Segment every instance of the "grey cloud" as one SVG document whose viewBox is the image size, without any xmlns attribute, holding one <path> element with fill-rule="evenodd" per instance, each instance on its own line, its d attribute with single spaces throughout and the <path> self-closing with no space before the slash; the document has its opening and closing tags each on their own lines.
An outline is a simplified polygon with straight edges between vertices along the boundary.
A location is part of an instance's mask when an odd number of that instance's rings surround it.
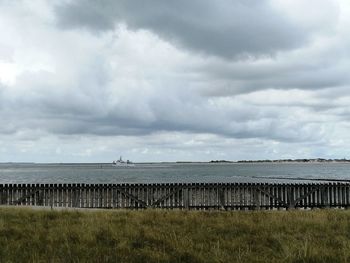
<svg viewBox="0 0 350 263">
<path fill-rule="evenodd" d="M 2 111 L 4 121 L 10 123 L 11 130 L 0 131 L 7 134 L 24 129 L 39 129 L 54 134 L 72 135 L 81 134 L 91 134 L 100 136 L 117 135 L 137 136 L 150 134 L 161 131 L 173 131 L 195 133 L 210 133 L 232 138 L 265 138 L 293 142 L 309 140 L 311 136 L 314 140 L 318 140 L 320 136 L 311 129 L 309 133 L 304 128 L 313 125 L 306 123 L 300 127 L 301 121 L 291 125 L 288 120 L 283 118 L 283 114 L 278 113 L 273 110 L 269 111 L 260 105 L 245 105 L 241 104 L 228 108 L 224 106 L 218 107 L 210 106 L 206 101 L 192 93 L 188 93 L 186 99 L 175 98 L 164 93 L 155 95 L 146 103 L 153 115 L 152 119 L 144 118 L 144 113 L 130 106 L 126 111 L 119 103 L 102 108 L 93 106 L 102 101 L 108 104 L 108 98 L 104 96 L 94 97 L 92 101 L 82 99 L 78 96 L 73 95 L 68 99 L 64 93 L 57 94 L 53 97 L 44 96 L 40 97 L 32 97 L 26 93 L 23 98 L 18 97 L 6 105 L 6 111 Z M 129 101 L 127 105 L 132 105 L 133 101 Z M 82 90 L 75 90 L 76 95 Z M 87 85 L 84 89 L 90 89 Z M 107 87 L 99 87 L 104 90 Z"/>
<path fill-rule="evenodd" d="M 340 122 L 347 123 L 349 114 L 346 97 L 350 95 L 349 85 L 347 44 L 316 50 L 303 46 L 312 34 L 281 15 L 266 1 L 230 2 L 219 1 L 213 2 L 186 1 L 175 2 L 147 1 L 143 2 L 129 1 L 78 1 L 59 5 L 55 10 L 60 27 L 50 25 L 30 26 L 31 34 L 27 34 L 27 28 L 17 28 L 23 40 L 16 49 L 13 63 L 17 71 L 15 81 L 7 87 L 0 85 L 0 119 L 6 126 L 0 128 L 0 138 L 33 138 L 48 135 L 57 138 L 87 138 L 86 143 L 92 137 L 105 141 L 117 137 L 141 138 L 140 148 L 148 146 L 148 142 L 143 140 L 144 136 L 152 137 L 163 148 L 181 148 L 183 143 L 180 139 L 167 145 L 166 138 L 158 138 L 157 134 L 177 134 L 192 136 L 210 135 L 222 140 L 244 141 L 250 139 L 268 144 L 271 140 L 294 145 L 293 150 L 304 144 L 325 145 L 332 136 L 332 129 Z M 79 30 L 62 30 L 62 27 L 69 28 L 87 27 L 94 32 L 104 32 L 99 34 Z M 39 49 L 45 56 L 37 58 L 38 46 L 43 39 L 46 43 Z M 211 142 L 215 145 L 220 144 L 209 139 L 200 148 L 205 149 Z M 200 53 L 215 56 L 197 56 L 187 50 L 195 50 Z M 337 137 L 346 138 L 345 126 L 344 126 Z M 125 23 L 128 28 L 119 27 L 115 29 L 116 23 Z M 187 49 L 176 49 L 166 41 Z M 294 47 L 300 47 L 297 51 L 287 52 Z M 242 55 L 248 56 L 240 60 Z"/>
<path fill-rule="evenodd" d="M 299 47 L 309 40 L 309 32 L 300 25 L 292 21 L 272 7 L 269 1 L 202 1 L 198 0 L 190 1 L 181 0 L 177 1 L 148 0 L 139 2 L 134 0 L 104 1 L 77 0 L 66 4 L 61 4 L 56 7 L 56 13 L 59 25 L 64 28 L 88 28 L 96 32 L 113 29 L 117 23 L 125 23 L 129 28 L 137 30 L 141 29 L 150 30 L 164 39 L 180 47 L 185 47 L 198 52 L 223 57 L 238 57 L 272 55 L 281 50 L 287 50 Z"/>
<path fill-rule="evenodd" d="M 349 78 L 347 73 L 348 63 L 339 64 L 339 57 L 333 55 L 349 54 L 344 47 L 324 51 L 322 55 L 301 55 L 299 59 L 294 58 L 284 59 L 273 57 L 270 64 L 249 63 L 256 60 L 255 56 L 262 58 L 267 55 L 271 55 L 281 50 L 288 50 L 305 45 L 307 41 L 311 39 L 314 33 L 309 25 L 301 24 L 283 15 L 268 1 L 218 1 L 214 2 L 206 1 L 183 1 L 171 2 L 155 0 L 140 1 L 106 1 L 100 2 L 85 0 L 80 0 L 56 6 L 56 13 L 59 25 L 65 28 L 87 28 L 91 30 L 100 31 L 112 30 L 119 23 L 124 23 L 131 29 L 144 29 L 149 30 L 176 45 L 185 47 L 195 51 L 218 56 L 225 59 L 219 64 L 212 61 L 201 63 L 198 68 L 193 68 L 193 72 L 202 73 L 201 80 L 197 83 L 201 93 L 208 96 L 231 96 L 266 89 L 300 89 L 313 90 L 337 87 L 349 84 Z M 316 29 L 332 27 L 337 20 L 334 9 L 338 7 L 330 1 L 326 1 L 317 7 L 318 10 L 328 9 L 327 25 Z M 236 60 L 234 64 L 228 62 L 225 58 L 243 58 L 243 60 Z"/>
<path fill-rule="evenodd" d="M 161 131 L 171 132 L 175 131 L 189 133 L 209 133 L 231 138 L 251 138 L 272 139 L 280 141 L 295 142 L 310 140 L 319 140 L 322 136 L 309 127 L 315 127 L 315 123 L 309 123 L 299 120 L 293 124 L 286 116 L 288 111 L 282 111 L 278 105 L 273 108 L 263 102 L 259 105 L 252 103 L 246 104 L 237 100 L 226 105 L 219 102 L 215 105 L 209 104 L 209 99 L 215 99 L 201 96 L 197 91 L 178 87 L 177 82 L 170 84 L 175 87 L 170 89 L 161 87 L 169 83 L 167 79 L 162 80 L 163 84 L 154 86 L 159 80 L 153 80 L 149 83 L 153 91 L 148 96 L 139 97 L 138 91 L 142 90 L 143 86 L 128 90 L 128 86 L 119 86 L 118 81 L 118 76 L 102 58 L 98 60 L 92 59 L 90 63 L 83 65 L 73 79 L 69 81 L 71 86 L 61 87 L 61 83 L 56 81 L 61 75 L 43 71 L 23 74 L 17 79 L 16 87 L 6 89 L 7 93 L 0 95 L 0 104 L 3 108 L 0 115 L 6 122 L 11 124 L 10 129 L 2 132 L 7 134 L 25 129 L 39 129 L 53 134 L 74 135 L 79 134 L 103 136 L 113 136 L 120 135 L 137 136 L 151 134 Z M 125 90 L 115 101 L 111 91 L 120 90 Z M 185 85 L 188 80 L 185 75 L 179 75 L 181 85 Z M 20 94 L 12 93 L 18 90 L 22 90 Z M 306 105 L 296 105 L 302 108 Z M 24 86 L 26 89 L 17 89 Z"/>
<path fill-rule="evenodd" d="M 206 97 L 227 97 L 270 89 L 285 90 L 297 89 L 300 90 L 315 91 L 328 93 L 328 97 L 342 96 L 350 92 L 350 90 L 345 88 L 350 85 L 350 75 L 347 73 L 350 66 L 349 60 L 344 58 L 334 57 L 320 63 L 316 58 L 309 57 L 307 53 L 302 57 L 307 63 L 300 61 L 289 61 L 286 59 L 274 60 L 268 63 L 234 63 L 226 63 L 222 62 L 218 63 L 207 63 L 200 65 L 196 70 L 201 73 L 202 78 L 197 84 L 199 92 Z"/>
</svg>

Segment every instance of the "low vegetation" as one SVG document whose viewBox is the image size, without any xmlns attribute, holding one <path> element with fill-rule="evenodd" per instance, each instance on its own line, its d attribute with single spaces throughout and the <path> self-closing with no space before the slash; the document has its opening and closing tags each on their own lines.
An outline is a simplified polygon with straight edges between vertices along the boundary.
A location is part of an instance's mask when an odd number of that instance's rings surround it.
<svg viewBox="0 0 350 263">
<path fill-rule="evenodd" d="M 52 211 L 17 208 L 0 208 L 0 262 L 345 262 L 350 261 L 350 211 L 340 210 L 294 211 L 216 212 L 147 210 L 149 211 Z"/>
</svg>

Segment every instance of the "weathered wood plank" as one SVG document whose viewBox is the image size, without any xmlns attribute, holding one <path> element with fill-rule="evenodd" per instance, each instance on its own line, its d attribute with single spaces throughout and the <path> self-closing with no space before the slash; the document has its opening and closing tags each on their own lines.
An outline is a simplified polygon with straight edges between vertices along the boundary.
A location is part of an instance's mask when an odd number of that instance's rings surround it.
<svg viewBox="0 0 350 263">
<path fill-rule="evenodd" d="M 221 209 L 230 210 L 273 209 L 298 208 L 302 209 L 330 207 L 350 208 L 350 183 L 300 184 L 234 183 L 203 183 L 177 184 L 167 183 L 165 184 L 0 184 L 0 205 L 21 205 L 44 206 L 61 207 L 120 208 L 139 209 L 152 208 L 181 209 Z"/>
</svg>

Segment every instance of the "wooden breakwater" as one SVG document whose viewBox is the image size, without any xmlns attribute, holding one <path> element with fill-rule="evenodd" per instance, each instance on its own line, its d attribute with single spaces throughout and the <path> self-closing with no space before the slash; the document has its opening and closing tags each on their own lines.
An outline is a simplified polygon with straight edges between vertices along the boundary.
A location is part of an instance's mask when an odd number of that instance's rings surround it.
<svg viewBox="0 0 350 263">
<path fill-rule="evenodd" d="M 139 209 L 154 208 L 177 209 L 193 209 L 252 210 L 266 209 L 317 208 L 324 208 L 331 207 L 346 208 L 350 207 L 350 183 L 294 184 L 237 183 L 191 183 L 187 184 L 164 183 L 162 184 L 0 184 L 0 205 L 44 206 L 53 207 L 98 208 L 110 208 Z"/>
</svg>

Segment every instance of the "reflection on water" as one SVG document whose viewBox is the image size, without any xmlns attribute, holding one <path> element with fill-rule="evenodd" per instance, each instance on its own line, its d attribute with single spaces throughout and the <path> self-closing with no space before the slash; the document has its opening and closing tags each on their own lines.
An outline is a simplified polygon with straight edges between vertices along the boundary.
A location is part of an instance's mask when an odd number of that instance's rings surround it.
<svg viewBox="0 0 350 263">
<path fill-rule="evenodd" d="M 164 164 L 138 164 L 134 167 L 114 167 L 110 164 L 0 164 L 0 183 L 168 183 L 223 182 L 291 182 L 295 183 L 304 179 L 316 180 L 321 179 L 337 180 L 341 179 L 346 180 L 350 180 L 350 174 L 349 172 L 350 164 L 344 163 L 315 163 L 311 164 L 293 163 L 263 163 L 203 164 L 183 164 L 168 163 Z"/>
</svg>

